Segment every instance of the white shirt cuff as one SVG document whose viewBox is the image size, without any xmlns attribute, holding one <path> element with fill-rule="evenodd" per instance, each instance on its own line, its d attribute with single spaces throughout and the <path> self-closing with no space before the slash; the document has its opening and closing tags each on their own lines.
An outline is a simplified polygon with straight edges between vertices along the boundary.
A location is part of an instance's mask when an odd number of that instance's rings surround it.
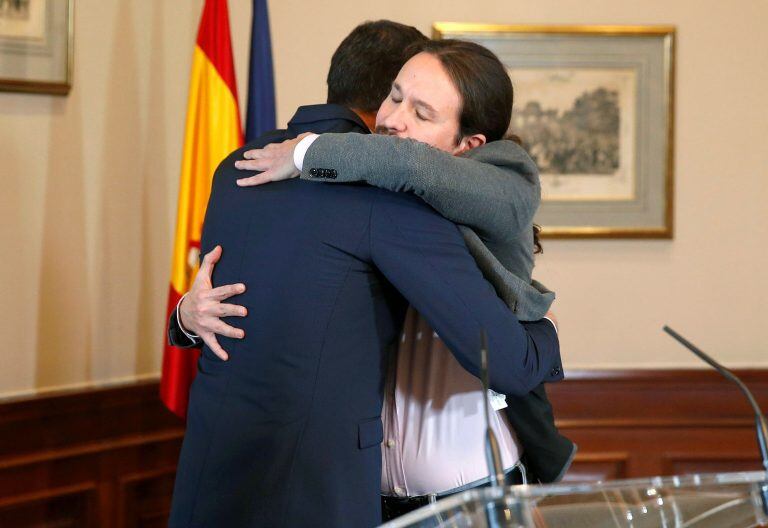
<svg viewBox="0 0 768 528">
<path fill-rule="evenodd" d="M 197 341 L 200 337 L 187 331 L 182 324 L 180 317 L 179 310 L 180 305 L 183 300 L 187 295 L 189 293 L 185 293 L 178 302 L 176 306 L 176 315 L 177 321 L 179 328 L 186 337 L 192 341 Z"/>
<path fill-rule="evenodd" d="M 303 167 L 303 161 L 307 151 L 312 144 L 319 136 L 318 134 L 311 134 L 304 138 L 294 147 L 293 158 L 294 163 L 295 167 L 298 171 L 302 171 Z"/>
<path fill-rule="evenodd" d="M 557 335 L 558 333 L 558 328 L 554 321 L 548 317 L 544 317 L 542 318 L 551 322 L 556 332 Z"/>
</svg>

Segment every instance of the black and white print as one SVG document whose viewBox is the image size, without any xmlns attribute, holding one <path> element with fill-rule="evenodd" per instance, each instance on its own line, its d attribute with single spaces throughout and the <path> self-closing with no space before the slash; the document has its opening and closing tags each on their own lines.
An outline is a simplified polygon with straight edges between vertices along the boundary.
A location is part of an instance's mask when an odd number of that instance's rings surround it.
<svg viewBox="0 0 768 528">
<path fill-rule="evenodd" d="M 515 89 L 515 100 L 511 130 L 523 140 L 524 146 L 537 164 L 542 176 L 543 200 L 631 199 L 634 188 L 633 161 L 634 147 L 635 72 L 631 70 L 560 68 L 555 69 L 537 68 L 533 69 L 515 69 L 510 72 Z"/>
</svg>

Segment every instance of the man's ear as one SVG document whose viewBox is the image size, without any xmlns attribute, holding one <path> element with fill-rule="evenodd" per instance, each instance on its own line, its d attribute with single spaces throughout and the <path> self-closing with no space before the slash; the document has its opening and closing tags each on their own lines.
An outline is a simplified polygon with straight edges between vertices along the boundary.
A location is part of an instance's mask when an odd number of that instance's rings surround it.
<svg viewBox="0 0 768 528">
<path fill-rule="evenodd" d="M 464 153 L 470 150 L 478 147 L 483 145 L 487 142 L 486 137 L 482 134 L 475 134 L 471 135 L 462 137 L 457 146 L 454 148 L 453 155 L 459 155 Z"/>
</svg>

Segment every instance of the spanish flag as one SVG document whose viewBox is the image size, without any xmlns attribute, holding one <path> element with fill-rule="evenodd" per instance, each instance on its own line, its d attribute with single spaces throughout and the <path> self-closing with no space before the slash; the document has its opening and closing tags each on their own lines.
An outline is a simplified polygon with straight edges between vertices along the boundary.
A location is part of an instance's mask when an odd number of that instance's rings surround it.
<svg viewBox="0 0 768 528">
<path fill-rule="evenodd" d="M 183 294 L 188 291 L 198 269 L 201 231 L 211 186 L 212 176 L 218 164 L 229 154 L 244 144 L 239 111 L 227 5 L 226 0 L 206 0 L 194 48 L 188 103 L 179 192 L 175 241 L 172 260 L 171 282 L 167 308 L 168 317 Z M 196 372 L 197 354 L 195 350 L 175 348 L 165 344 L 160 389 L 162 400 L 169 409 L 182 418 L 186 417 L 189 388 Z"/>
</svg>

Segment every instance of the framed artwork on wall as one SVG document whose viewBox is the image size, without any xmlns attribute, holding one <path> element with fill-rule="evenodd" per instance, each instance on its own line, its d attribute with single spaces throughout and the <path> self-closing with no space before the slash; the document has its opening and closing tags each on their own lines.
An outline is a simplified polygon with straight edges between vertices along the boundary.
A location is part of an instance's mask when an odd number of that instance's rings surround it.
<svg viewBox="0 0 768 528">
<path fill-rule="evenodd" d="M 73 41 L 73 0 L 0 0 L 0 90 L 7 91 L 42 93 L 65 95 L 70 91 L 72 79 Z"/>
<path fill-rule="evenodd" d="M 671 238 L 673 233 L 673 145 L 675 28 L 670 26 L 538 26 L 435 23 L 434 38 L 453 38 L 478 42 L 495 52 L 508 69 L 514 88 L 514 104 L 510 131 L 522 139 L 523 145 L 539 167 L 542 186 L 542 203 L 535 221 L 542 226 L 544 236 L 564 238 Z"/>
</svg>

